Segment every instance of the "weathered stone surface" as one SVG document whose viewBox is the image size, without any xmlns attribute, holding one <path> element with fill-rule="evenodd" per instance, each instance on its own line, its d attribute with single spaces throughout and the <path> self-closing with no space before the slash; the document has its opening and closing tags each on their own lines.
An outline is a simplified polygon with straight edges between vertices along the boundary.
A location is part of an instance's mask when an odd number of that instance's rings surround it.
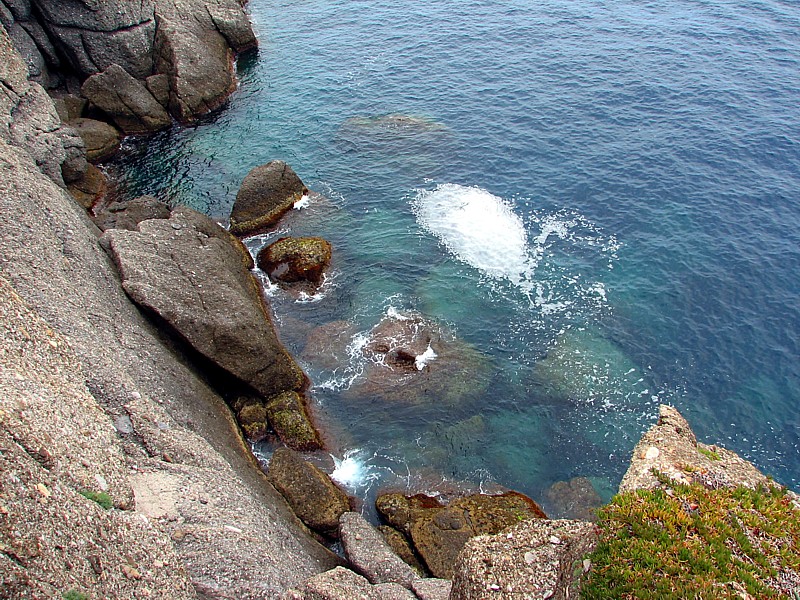
<svg viewBox="0 0 800 600">
<path fill-rule="evenodd" d="M 246 438 L 252 443 L 256 443 L 266 438 L 268 433 L 268 422 L 266 409 L 263 402 L 257 398 L 249 398 L 239 406 L 236 411 L 237 420 Z"/>
<path fill-rule="evenodd" d="M 206 4 L 207 11 L 215 27 L 226 40 L 229 46 L 237 53 L 257 47 L 257 40 L 251 25 L 245 13 L 241 10 L 241 6 L 232 0 L 210 2 Z"/>
<path fill-rule="evenodd" d="M 260 269 L 267 273 L 273 281 L 285 284 L 301 282 L 316 284 L 321 282 L 324 272 L 330 264 L 332 251 L 331 244 L 325 240 L 317 237 L 299 238 L 284 237 L 266 246 L 258 253 L 256 261 Z"/>
<path fill-rule="evenodd" d="M 282 441 L 290 448 L 301 451 L 312 451 L 322 448 L 322 443 L 319 434 L 310 419 L 304 400 L 297 392 L 289 391 L 274 396 L 267 401 L 265 409 L 267 418 L 273 429 Z"/>
<path fill-rule="evenodd" d="M 126 202 L 114 202 L 104 207 L 93 219 L 96 225 L 103 231 L 110 229 L 123 229 L 136 231 L 140 222 L 152 219 L 169 219 L 171 212 L 166 204 L 151 196 L 141 196 Z"/>
<path fill-rule="evenodd" d="M 547 502 L 548 511 L 555 518 L 573 519 L 591 521 L 595 521 L 597 517 L 596 510 L 602 506 L 602 500 L 589 479 L 585 477 L 576 477 L 568 481 L 559 481 L 546 490 L 544 495 Z"/>
<path fill-rule="evenodd" d="M 425 577 L 427 573 L 425 568 L 414 553 L 413 549 L 405 535 L 393 527 L 385 525 L 380 525 L 378 529 L 385 541 L 392 550 L 421 577 Z"/>
<path fill-rule="evenodd" d="M 234 235 L 242 236 L 254 234 L 272 227 L 281 219 L 308 190 L 290 166 L 282 161 L 275 160 L 251 170 L 244 179 L 236 198 L 230 217 L 230 230 Z"/>
<path fill-rule="evenodd" d="M 434 499 L 421 495 L 407 497 L 400 494 L 386 494 L 378 497 L 376 505 L 380 513 L 389 523 L 409 536 L 417 552 L 435 577 L 447 579 L 451 577 L 453 565 L 460 550 L 469 539 L 477 535 L 494 534 L 523 520 L 535 518 L 542 519 L 547 517 L 534 501 L 516 492 L 507 493 L 493 496 L 479 494 L 457 499 L 444 506 Z"/>
<path fill-rule="evenodd" d="M 192 122 L 200 116 L 218 108 L 235 88 L 235 80 L 233 72 L 233 53 L 222 36 L 215 31 L 195 32 L 182 22 L 160 18 L 155 43 L 157 58 L 156 69 L 158 73 L 166 74 L 169 80 L 169 111 L 181 122 Z"/>
<path fill-rule="evenodd" d="M 341 515 L 349 510 L 349 501 L 345 493 L 334 484 L 330 477 L 313 464 L 307 462 L 296 452 L 287 448 L 279 448 L 273 454 L 269 462 L 268 479 L 285 498 L 300 520 L 313 530 L 330 535 L 336 535 Z"/>
<path fill-rule="evenodd" d="M 88 105 L 88 101 L 84 98 L 70 94 L 63 94 L 53 97 L 54 105 L 61 119 L 65 123 L 82 117 Z"/>
<path fill-rule="evenodd" d="M 451 600 L 486 600 L 492 598 L 550 598 L 560 600 L 579 597 L 578 593 L 583 557 L 594 549 L 597 537 L 593 524 L 582 521 L 533 519 L 526 521 L 497 535 L 476 537 L 469 541 L 459 555 L 454 567 Z"/>
<path fill-rule="evenodd" d="M 371 592 L 372 587 L 365 578 L 344 567 L 338 567 L 332 570 L 315 576 L 308 580 L 303 586 L 290 590 L 283 596 L 283 600 L 372 600 Z"/>
<path fill-rule="evenodd" d="M 69 125 L 74 128 L 83 141 L 86 149 L 86 159 L 94 163 L 102 162 L 114 156 L 118 151 L 120 147 L 121 138 L 117 129 L 107 123 L 92 119 L 84 118 L 81 118 L 70 121 Z"/>
<path fill-rule="evenodd" d="M 696 438 L 688 423 L 674 407 L 661 405 L 658 422 L 644 435 L 634 449 L 630 465 L 619 487 L 620 493 L 640 489 L 649 489 L 661 486 L 652 471 L 654 469 L 675 480 L 684 483 L 697 481 L 712 487 L 744 485 L 752 488 L 768 484 L 768 479 L 754 466 L 734 453 L 719 446 L 708 446 L 697 442 Z"/>
<path fill-rule="evenodd" d="M 155 313 L 202 354 L 267 397 L 300 388 L 306 383 L 302 371 L 281 345 L 272 326 L 258 285 L 249 270 L 252 265 L 248 252 L 236 239 L 207 217 L 185 207 L 174 209 L 169 220 L 158 219 L 140 222 L 137 231 L 114 229 L 105 232 L 103 239 L 119 270 L 125 291 L 137 304 Z"/>
<path fill-rule="evenodd" d="M 84 208 L 89 209 L 99 200 L 104 196 L 108 188 L 108 184 L 106 176 L 95 165 L 89 164 L 83 177 L 78 180 L 68 184 L 67 188 L 70 193 L 78 202 Z"/>
<path fill-rule="evenodd" d="M 451 594 L 452 582 L 445 579 L 425 578 L 414 581 L 412 585 L 412 590 L 419 600 L 448 600 Z"/>
<path fill-rule="evenodd" d="M 343 545 L 345 554 L 353 569 L 365 576 L 372 584 L 385 583 L 397 583 L 410 590 L 413 583 L 419 577 L 416 572 L 397 555 L 388 545 L 379 531 L 367 522 L 361 514 L 353 512 L 347 512 L 341 516 L 339 523 L 339 536 Z"/>
<path fill-rule="evenodd" d="M 112 64 L 102 72 L 91 76 L 85 80 L 81 88 L 82 95 L 109 116 L 124 133 L 129 134 L 146 133 L 168 128 L 172 121 L 165 109 L 154 97 L 142 82 L 134 78 L 118 65 Z"/>
<path fill-rule="evenodd" d="M 165 74 L 157 74 L 149 77 L 145 80 L 145 84 L 148 90 L 153 96 L 163 107 L 168 108 L 170 91 L 169 77 Z"/>
</svg>

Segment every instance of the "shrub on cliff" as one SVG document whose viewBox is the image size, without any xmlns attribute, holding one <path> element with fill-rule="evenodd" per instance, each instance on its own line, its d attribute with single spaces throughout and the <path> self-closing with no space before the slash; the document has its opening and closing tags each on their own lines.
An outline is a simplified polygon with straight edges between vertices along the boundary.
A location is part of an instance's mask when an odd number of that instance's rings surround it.
<svg viewBox="0 0 800 600">
<path fill-rule="evenodd" d="M 591 558 L 591 573 L 582 586 L 581 597 L 588 599 L 629 598 L 645 599 L 724 598 L 797 598 L 800 581 L 800 511 L 794 499 L 784 488 L 763 486 L 756 489 L 737 487 L 710 489 L 698 483 L 682 484 L 660 477 L 664 489 L 628 491 L 618 495 L 599 512 L 601 539 Z"/>
</svg>

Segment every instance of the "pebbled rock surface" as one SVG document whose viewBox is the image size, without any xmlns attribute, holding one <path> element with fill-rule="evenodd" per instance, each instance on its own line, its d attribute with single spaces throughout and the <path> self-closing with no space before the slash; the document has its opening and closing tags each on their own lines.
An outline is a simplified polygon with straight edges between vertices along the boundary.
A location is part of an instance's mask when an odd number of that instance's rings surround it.
<svg viewBox="0 0 800 600">
<path fill-rule="evenodd" d="M 341 515 L 350 510 L 349 501 L 345 493 L 335 485 L 329 476 L 314 465 L 305 461 L 299 453 L 287 448 L 279 448 L 273 454 L 269 462 L 268 479 L 285 498 L 296 514 L 309 528 L 327 535 L 336 535 Z"/>
<path fill-rule="evenodd" d="M 630 465 L 620 484 L 619 492 L 653 488 L 661 486 L 651 470 L 655 469 L 675 480 L 684 483 L 699 482 L 710 487 L 728 487 L 743 485 L 754 488 L 760 485 L 769 485 L 769 480 L 753 465 L 736 454 L 716 445 L 711 446 L 699 443 L 687 421 L 673 406 L 660 405 L 658 422 L 646 432 L 634 449 Z"/>
<path fill-rule="evenodd" d="M 379 531 L 369 524 L 361 514 L 353 512 L 346 512 L 339 519 L 339 536 L 347 559 L 353 569 L 366 577 L 372 584 L 385 583 L 397 583 L 410 590 L 415 580 L 419 579 L 417 573 L 396 554 L 388 545 Z"/>
<path fill-rule="evenodd" d="M 417 600 L 417 596 L 395 583 L 371 585 L 368 580 L 354 572 L 342 567 L 338 567 L 332 570 L 309 579 L 303 586 L 290 590 L 283 596 L 283 600 Z"/>
<path fill-rule="evenodd" d="M 376 507 L 386 521 L 409 537 L 416 551 L 434 577 L 447 579 L 451 578 L 453 565 L 458 554 L 469 539 L 478 535 L 494 534 L 523 520 L 532 519 L 546 519 L 546 516 L 534 501 L 515 491 L 497 495 L 478 494 L 457 499 L 444 506 L 435 499 L 424 495 L 406 496 L 396 493 L 380 495 L 376 501 Z"/>
<path fill-rule="evenodd" d="M 252 265 L 250 256 L 237 240 L 209 218 L 184 206 L 172 211 L 170 220 L 156 219 L 139 223 L 137 231 L 114 229 L 105 232 L 103 240 L 120 272 L 123 288 L 134 302 L 157 315 L 200 353 L 268 398 L 282 392 L 301 388 L 306 383 L 302 371 L 281 345 L 272 326 L 259 286 L 249 270 Z"/>
<path fill-rule="evenodd" d="M 108 115 L 125 134 L 135 134 L 155 132 L 170 127 L 172 122 L 170 116 L 142 82 L 133 77 L 117 64 L 112 64 L 103 71 L 87 78 L 81 87 L 81 94 L 95 106 Z"/>
<path fill-rule="evenodd" d="M 294 205 L 308 190 L 292 168 L 283 161 L 276 160 L 252 169 L 244 179 L 236 197 L 230 217 L 230 232 L 239 236 L 253 235 L 275 226 L 282 216 L 292 209 Z"/>
<path fill-rule="evenodd" d="M 526 521 L 497 535 L 476 537 L 468 542 L 455 561 L 450 600 L 477 600 L 523 598 L 535 598 L 559 600 L 578 598 L 579 583 L 583 568 L 583 557 L 594 549 L 597 539 L 594 525 L 583 521 L 533 519 Z"/>
</svg>

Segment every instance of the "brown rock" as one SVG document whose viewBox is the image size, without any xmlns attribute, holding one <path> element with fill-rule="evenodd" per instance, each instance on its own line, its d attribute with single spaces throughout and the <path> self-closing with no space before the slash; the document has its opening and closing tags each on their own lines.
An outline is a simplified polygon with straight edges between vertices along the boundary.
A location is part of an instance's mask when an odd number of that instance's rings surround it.
<svg viewBox="0 0 800 600">
<path fill-rule="evenodd" d="M 548 506 L 552 507 L 551 514 L 559 518 L 593 521 L 597 519 L 596 510 L 602 506 L 603 502 L 589 479 L 585 477 L 577 477 L 567 481 L 559 481 L 552 485 L 544 494 L 547 501 Z"/>
<path fill-rule="evenodd" d="M 113 126 L 98 120 L 84 118 L 81 118 L 70 121 L 69 125 L 75 129 L 83 141 L 86 148 L 86 159 L 92 162 L 101 162 L 110 158 L 116 154 L 119 149 L 121 140 L 119 132 Z"/>
<path fill-rule="evenodd" d="M 68 184 L 67 189 L 72 195 L 84 208 L 89 209 L 106 194 L 108 187 L 107 179 L 104 173 L 94 165 L 89 164 L 83 177 L 75 182 Z"/>
<path fill-rule="evenodd" d="M 415 554 L 406 536 L 398 530 L 390 526 L 383 525 L 378 527 L 379 532 L 383 535 L 384 539 L 391 549 L 405 562 L 414 569 L 417 574 L 421 577 L 425 577 L 427 575 L 425 568 Z"/>
<path fill-rule="evenodd" d="M 287 448 L 280 448 L 274 452 L 270 460 L 267 478 L 284 497 L 300 520 L 313 530 L 329 535 L 336 535 L 341 515 L 349 510 L 349 501 L 345 493 L 334 484 L 330 477 L 314 465 L 303 460 L 297 452 Z"/>
<path fill-rule="evenodd" d="M 493 496 L 480 494 L 460 498 L 443 507 L 434 499 L 421 495 L 406 497 L 399 494 L 381 495 L 376 502 L 377 509 L 389 523 L 401 530 L 408 532 L 417 553 L 421 556 L 430 572 L 437 578 L 451 578 L 454 561 L 460 550 L 469 539 L 477 535 L 494 534 L 523 520 L 547 517 L 534 501 L 516 492 L 507 493 Z"/>
<path fill-rule="evenodd" d="M 251 170 L 245 178 L 237 195 L 230 217 L 230 231 L 237 236 L 251 235 L 271 228 L 281 219 L 308 190 L 293 170 L 285 162 L 276 160 Z"/>
<path fill-rule="evenodd" d="M 330 263 L 332 250 L 330 243 L 319 237 L 299 238 L 286 238 L 281 238 L 262 249 L 259 253 L 256 260 L 259 267 L 268 274 L 273 281 L 289 284 L 299 282 L 306 282 L 316 284 L 320 284 L 324 271 Z"/>
<path fill-rule="evenodd" d="M 323 448 L 319 434 L 313 425 L 302 397 L 296 392 L 290 391 L 272 397 L 266 404 L 265 410 L 268 421 L 282 441 L 290 448 L 301 451 L 311 451 Z"/>
<path fill-rule="evenodd" d="M 256 443 L 266 438 L 268 433 L 267 411 L 263 403 L 258 399 L 253 398 L 239 408 L 236 414 L 238 422 L 246 438 L 252 443 Z"/>
<path fill-rule="evenodd" d="M 488 598 L 549 598 L 560 600 L 578 597 L 583 557 L 594 549 L 597 538 L 594 525 L 583 521 L 530 519 L 497 535 L 476 537 L 469 541 L 459 555 L 454 566 L 451 600 L 484 600 Z"/>
</svg>

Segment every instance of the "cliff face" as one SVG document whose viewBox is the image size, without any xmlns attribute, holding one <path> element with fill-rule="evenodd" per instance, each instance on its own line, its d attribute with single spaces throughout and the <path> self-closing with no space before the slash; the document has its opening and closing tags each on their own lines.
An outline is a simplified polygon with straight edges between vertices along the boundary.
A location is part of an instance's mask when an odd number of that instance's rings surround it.
<svg viewBox="0 0 800 600">
<path fill-rule="evenodd" d="M 0 369 L 0 598 L 60 597 L 71 589 L 91 597 L 277 597 L 284 589 L 335 564 L 335 558 L 310 538 L 252 461 L 221 398 L 171 349 L 170 345 L 126 298 L 110 260 L 98 245 L 99 232 L 60 184 L 72 137 L 62 134 L 53 105 L 37 83 L 28 81 L 25 62 L 13 51 L 4 30 L 0 28 L 0 314 L 3 330 Z M 106 511 L 99 504 L 108 501 L 117 508 Z M 26 105 L 25 98 L 33 93 L 37 102 Z"/>
</svg>

